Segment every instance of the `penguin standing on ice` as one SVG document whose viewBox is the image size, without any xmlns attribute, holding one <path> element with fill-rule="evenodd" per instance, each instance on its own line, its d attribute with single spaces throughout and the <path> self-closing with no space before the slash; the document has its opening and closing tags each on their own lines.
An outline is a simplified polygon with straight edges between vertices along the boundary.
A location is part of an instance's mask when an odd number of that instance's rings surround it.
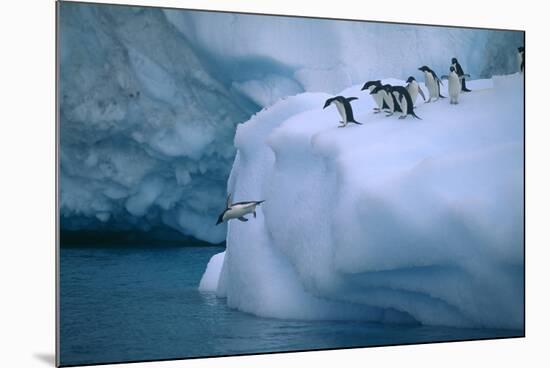
<svg viewBox="0 0 550 368">
<path fill-rule="evenodd" d="M 379 99 L 380 97 L 383 101 L 388 107 L 386 117 L 392 116 L 396 112 L 402 112 L 399 104 L 392 92 L 393 87 L 389 84 L 384 85 L 376 87 L 370 94 L 374 96 L 377 95 Z"/>
<path fill-rule="evenodd" d="M 381 82 L 382 81 L 379 80 L 375 81 L 367 81 L 361 89 L 361 91 L 366 90 L 368 90 L 376 104 L 376 107 L 373 108 L 374 112 L 375 113 L 379 113 L 384 110 L 388 110 L 390 108 L 389 107 L 384 100 L 381 94 L 372 94 L 372 92 L 375 88 L 380 87 L 382 86 Z"/>
<path fill-rule="evenodd" d="M 417 69 L 421 70 L 420 71 L 424 72 L 425 84 L 429 92 L 429 99 L 425 102 L 428 103 L 432 101 L 432 98 L 435 102 L 440 98 L 446 98 L 440 94 L 440 87 L 441 81 L 433 70 L 432 70 L 427 66 L 423 66 Z"/>
<path fill-rule="evenodd" d="M 414 113 L 414 109 L 413 102 L 409 93 L 406 87 L 400 86 L 395 86 L 391 88 L 391 92 L 394 98 L 394 100 L 399 106 L 401 111 L 401 115 L 398 119 L 403 119 L 410 115 L 416 118 L 422 120 Z"/>
<path fill-rule="evenodd" d="M 251 213 L 253 214 L 254 218 L 256 218 L 256 207 L 265 201 L 255 201 L 231 203 L 231 193 L 227 199 L 226 206 L 225 210 L 219 215 L 216 225 L 227 221 L 233 219 L 237 219 L 243 222 L 249 221 L 244 216 Z"/>
<path fill-rule="evenodd" d="M 519 68 L 520 72 L 522 73 L 524 72 L 525 62 L 525 52 L 524 47 L 518 47 L 518 52 L 517 56 Z"/>
<path fill-rule="evenodd" d="M 457 73 L 453 65 L 450 68 L 450 72 L 448 76 L 442 76 L 443 79 L 448 79 L 448 91 L 450 99 L 450 104 L 458 104 L 458 98 L 460 94 L 462 86 L 461 81 L 466 77 L 470 75 L 464 74 L 460 76 Z"/>
<path fill-rule="evenodd" d="M 452 66 L 453 66 L 458 77 L 464 76 L 465 74 L 460 64 L 457 59 L 458 58 L 452 58 Z M 462 78 L 461 83 L 461 91 L 464 92 L 471 92 L 471 90 L 466 87 L 466 82 L 465 78 Z"/>
<path fill-rule="evenodd" d="M 335 105 L 342 119 L 339 128 L 346 127 L 348 123 L 352 123 L 356 124 L 361 125 L 362 123 L 356 121 L 353 115 L 353 111 L 351 105 L 351 101 L 357 100 L 357 97 L 348 97 L 348 98 L 341 96 L 337 96 L 332 98 L 327 99 L 323 108 L 324 109 L 331 105 Z"/>
<path fill-rule="evenodd" d="M 425 95 L 420 87 L 414 77 L 410 76 L 407 80 L 407 83 L 406 87 L 408 92 L 409 92 L 413 105 L 416 103 L 417 96 L 420 94 L 425 102 L 426 100 Z"/>
</svg>

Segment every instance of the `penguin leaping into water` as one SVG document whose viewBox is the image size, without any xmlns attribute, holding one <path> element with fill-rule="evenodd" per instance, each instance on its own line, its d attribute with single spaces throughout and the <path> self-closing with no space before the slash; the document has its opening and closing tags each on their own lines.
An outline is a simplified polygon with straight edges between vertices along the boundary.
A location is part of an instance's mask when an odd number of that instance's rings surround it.
<svg viewBox="0 0 550 368">
<path fill-rule="evenodd" d="M 432 98 L 435 102 L 440 98 L 446 98 L 440 94 L 440 87 L 441 81 L 433 70 L 426 66 L 423 66 L 418 69 L 423 72 L 424 72 L 425 84 L 429 92 L 429 99 L 425 102 L 428 103 L 432 101 Z"/>
<path fill-rule="evenodd" d="M 464 76 L 465 74 L 460 64 L 457 59 L 458 58 L 452 58 L 451 62 L 453 66 L 458 77 Z M 462 77 L 461 84 L 461 91 L 464 92 L 471 92 L 471 90 L 466 87 L 466 79 Z"/>
<path fill-rule="evenodd" d="M 426 100 L 425 96 L 422 90 L 413 76 L 411 76 L 407 79 L 407 83 L 406 87 L 408 92 L 409 92 L 413 105 L 416 103 L 417 96 L 420 94 L 425 102 Z"/>
<path fill-rule="evenodd" d="M 218 225 L 221 223 L 226 222 L 232 219 L 237 219 L 243 222 L 249 221 L 243 216 L 252 213 L 255 219 L 256 217 L 256 207 L 265 201 L 255 201 L 231 203 L 231 193 L 227 199 L 226 206 L 225 210 L 219 215 L 216 225 Z"/>
<path fill-rule="evenodd" d="M 383 99 L 381 94 L 372 94 L 372 92 L 375 88 L 380 87 L 382 86 L 381 82 L 382 81 L 379 80 L 375 81 L 369 81 L 365 83 L 361 90 L 361 91 L 366 90 L 368 90 L 376 104 L 376 107 L 373 108 L 374 112 L 375 113 L 379 113 L 383 111 L 383 110 L 387 110 L 390 108 L 389 107 Z"/>
<path fill-rule="evenodd" d="M 335 105 L 342 119 L 341 124 L 338 128 L 346 127 L 348 123 L 352 123 L 361 125 L 362 123 L 356 121 L 353 115 L 353 111 L 351 105 L 351 101 L 357 100 L 357 97 L 348 97 L 348 98 L 341 96 L 337 96 L 332 98 L 327 99 L 323 108 L 324 109 L 331 105 Z"/>
</svg>

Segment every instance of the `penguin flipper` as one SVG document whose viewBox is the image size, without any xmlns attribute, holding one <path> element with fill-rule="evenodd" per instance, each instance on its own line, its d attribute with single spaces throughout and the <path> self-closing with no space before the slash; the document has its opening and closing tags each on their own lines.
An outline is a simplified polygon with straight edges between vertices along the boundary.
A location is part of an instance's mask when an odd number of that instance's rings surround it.
<svg viewBox="0 0 550 368">
<path fill-rule="evenodd" d="M 359 99 L 356 97 L 350 97 L 346 98 L 347 101 L 349 102 Z"/>
<path fill-rule="evenodd" d="M 248 220 L 248 219 L 244 217 L 240 217 L 237 219 L 243 222 L 247 222 Z"/>
<path fill-rule="evenodd" d="M 421 88 L 419 87 L 418 86 L 418 91 L 419 93 L 422 97 L 425 102 L 426 100 L 426 99 L 424 94 Z"/>
</svg>

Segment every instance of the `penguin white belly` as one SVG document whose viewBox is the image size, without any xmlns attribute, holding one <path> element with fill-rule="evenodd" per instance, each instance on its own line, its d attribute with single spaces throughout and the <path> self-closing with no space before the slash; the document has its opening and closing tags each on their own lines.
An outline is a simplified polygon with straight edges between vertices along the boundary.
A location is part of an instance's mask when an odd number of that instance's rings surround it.
<svg viewBox="0 0 550 368">
<path fill-rule="evenodd" d="M 451 99 L 451 103 L 458 103 L 458 97 L 460 93 L 461 89 L 461 85 L 460 80 L 457 74 L 452 72 L 449 76 L 448 81 L 448 88 L 449 96 Z"/>
<path fill-rule="evenodd" d="M 226 211 L 223 217 L 224 222 L 228 219 L 233 219 L 238 218 L 250 213 L 253 213 L 255 209 L 256 206 L 253 202 L 252 204 L 242 205 L 237 205 L 232 207 Z"/>
<path fill-rule="evenodd" d="M 428 90 L 430 97 L 429 96 L 430 99 L 434 98 L 438 98 L 437 88 L 436 84 L 437 82 L 430 73 L 426 73 L 425 77 L 426 81 L 426 86 Z"/>
<path fill-rule="evenodd" d="M 381 109 L 383 105 L 383 97 L 378 93 L 373 95 L 373 98 L 378 108 Z"/>
<path fill-rule="evenodd" d="M 344 106 L 340 102 L 336 101 L 335 103 L 338 111 L 342 119 L 343 124 L 346 125 L 348 121 L 347 122 L 347 118 Z"/>
<path fill-rule="evenodd" d="M 402 113 L 403 116 L 406 116 L 408 111 L 408 103 L 407 99 L 403 96 L 401 105 Z"/>
<path fill-rule="evenodd" d="M 418 95 L 418 86 L 416 83 L 412 82 L 407 86 L 407 90 L 409 93 L 411 97 L 413 104 L 416 102 L 416 99 Z"/>
</svg>

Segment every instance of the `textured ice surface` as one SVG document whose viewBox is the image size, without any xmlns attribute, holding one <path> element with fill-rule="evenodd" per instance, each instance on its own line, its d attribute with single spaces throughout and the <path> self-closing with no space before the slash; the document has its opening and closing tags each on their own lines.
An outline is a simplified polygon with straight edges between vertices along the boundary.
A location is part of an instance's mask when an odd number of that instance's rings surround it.
<svg viewBox="0 0 550 368">
<path fill-rule="evenodd" d="M 199 286 L 200 291 L 210 292 L 214 292 L 217 290 L 218 286 L 219 277 L 225 256 L 225 252 L 221 252 L 213 256 L 208 263 L 205 272 L 202 277 Z"/>
<path fill-rule="evenodd" d="M 233 143 L 236 125 L 249 119 L 252 114 L 288 96 L 308 91 L 336 92 L 373 78 L 387 77 L 404 78 L 413 74 L 421 81 L 417 68 L 426 63 L 440 73 L 447 70 L 452 56 L 458 57 L 466 71 L 475 77 L 512 72 L 516 66 L 515 49 L 523 42 L 519 33 L 386 25 L 380 24 L 181 11 L 146 8 L 62 3 L 60 7 L 60 36 L 61 204 L 62 228 L 70 229 L 146 230 L 164 225 L 206 241 L 217 242 L 224 240 L 226 226 L 213 226 L 223 206 L 227 180 L 235 154 Z"/>
<path fill-rule="evenodd" d="M 235 200 L 250 198 L 265 200 L 256 218 L 244 223 L 236 221 L 229 222 L 225 257 L 216 290 L 231 306 L 257 315 L 282 318 L 362 318 L 383 321 L 414 321 L 430 325 L 493 327 L 519 329 L 523 328 L 523 76 L 516 75 L 469 82 L 474 92 L 460 95 L 460 105 L 450 105 L 448 99 L 428 104 L 419 103 L 416 113 L 424 120 L 388 118 L 372 113 L 373 101 L 357 84 L 342 94 L 361 98 L 353 102 L 356 118 L 365 125 L 337 129 L 339 117 L 334 108 L 322 109 L 327 93 L 304 93 L 279 102 L 238 126 L 235 143 L 238 150 L 227 188 Z M 209 266 L 204 279 L 215 279 L 214 268 Z"/>
</svg>

